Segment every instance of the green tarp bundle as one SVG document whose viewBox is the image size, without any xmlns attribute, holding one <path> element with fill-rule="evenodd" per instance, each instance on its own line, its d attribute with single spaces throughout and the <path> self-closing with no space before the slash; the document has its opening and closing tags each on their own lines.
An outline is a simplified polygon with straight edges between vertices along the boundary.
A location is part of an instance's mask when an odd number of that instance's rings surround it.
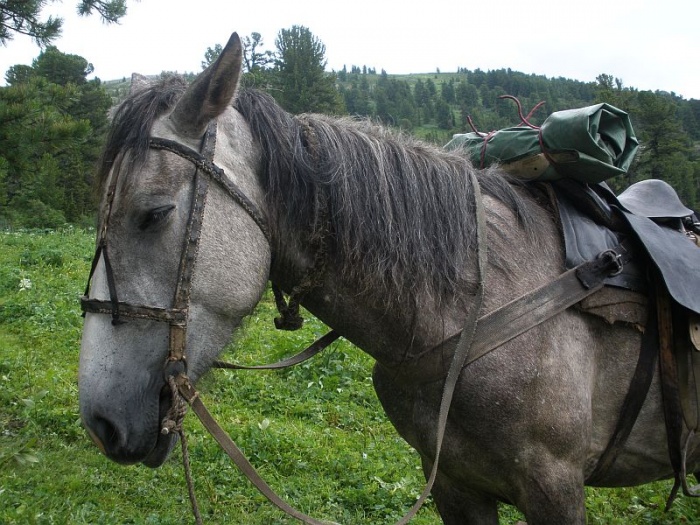
<svg viewBox="0 0 700 525">
<path fill-rule="evenodd" d="M 538 128 L 527 125 L 502 129 L 488 134 L 474 132 L 455 135 L 445 148 L 452 150 L 462 149 L 467 151 L 474 165 L 483 168 L 498 162 L 509 173 L 531 180 L 553 180 L 561 178 L 571 178 L 590 183 L 596 183 L 627 172 L 638 148 L 638 144 L 627 113 L 608 104 L 603 103 L 588 107 L 554 112 Z"/>
</svg>

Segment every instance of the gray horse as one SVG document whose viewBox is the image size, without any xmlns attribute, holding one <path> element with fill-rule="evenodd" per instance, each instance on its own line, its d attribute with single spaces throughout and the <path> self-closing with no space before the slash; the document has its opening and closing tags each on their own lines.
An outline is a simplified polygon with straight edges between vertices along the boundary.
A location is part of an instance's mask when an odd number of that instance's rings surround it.
<svg viewBox="0 0 700 525">
<path fill-rule="evenodd" d="M 461 156 L 365 122 L 317 115 L 290 116 L 263 93 L 239 88 L 242 50 L 235 33 L 217 60 L 189 86 L 175 76 L 149 86 L 136 86 L 117 112 L 101 164 L 100 243 L 93 270 L 90 297 L 112 305 L 112 317 L 88 309 L 82 339 L 79 380 L 81 417 L 93 439 L 108 457 L 123 464 L 162 465 L 176 440 L 158 431 L 171 402 L 163 371 L 173 335 L 166 323 L 132 313 L 126 324 L 115 318 L 120 303 L 171 308 L 181 278 L 182 254 L 187 248 L 194 197 L 192 159 L 151 145 L 150 138 L 169 139 L 198 152 L 207 128 L 217 123 L 213 162 L 223 169 L 223 184 L 212 184 L 206 195 L 186 303 L 187 374 L 194 382 L 207 371 L 240 323 L 258 303 L 269 279 L 286 292 L 298 291 L 302 305 L 376 360 L 373 378 L 378 397 L 399 434 L 420 453 L 425 471 L 430 472 L 435 456 L 438 413 L 452 346 L 443 343 L 462 330 L 479 288 L 473 167 Z M 522 510 L 530 524 L 581 524 L 585 522 L 584 485 L 611 437 L 640 352 L 641 332 L 631 324 L 611 323 L 571 307 L 468 365 L 460 373 L 450 411 L 433 495 L 444 524 L 497 524 L 497 502 L 507 502 Z M 487 313 L 560 275 L 564 270 L 562 243 L 553 211 L 535 188 L 513 183 L 497 170 L 477 173 L 484 210 L 487 259 L 481 313 Z M 613 465 L 596 484 L 610 487 L 640 484 L 673 476 L 668 454 L 659 381 L 656 376 L 631 434 Z M 690 472 L 700 469 L 699 439 L 692 439 L 686 461 Z M 232 200 L 227 181 L 237 187 L 245 198 Z"/>
</svg>

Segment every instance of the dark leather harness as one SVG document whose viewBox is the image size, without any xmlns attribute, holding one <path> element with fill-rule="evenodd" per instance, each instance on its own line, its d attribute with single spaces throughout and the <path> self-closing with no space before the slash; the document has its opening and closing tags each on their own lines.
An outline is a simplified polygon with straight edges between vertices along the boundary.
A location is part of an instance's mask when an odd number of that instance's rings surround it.
<svg viewBox="0 0 700 525">
<path fill-rule="evenodd" d="M 168 356 L 164 365 L 165 379 L 173 388 L 173 398 L 178 392 L 187 401 L 205 426 L 251 482 L 275 505 L 298 520 L 315 525 L 325 524 L 298 511 L 277 496 L 259 475 L 234 443 L 210 415 L 187 376 L 186 343 L 191 283 L 197 257 L 206 200 L 210 179 L 219 185 L 252 217 L 272 247 L 270 230 L 264 216 L 253 202 L 212 162 L 216 140 L 216 128 L 214 124 L 208 128 L 202 140 L 200 153 L 169 139 L 151 138 L 148 147 L 173 153 L 191 162 L 195 167 L 191 205 L 179 267 L 176 290 L 171 307 L 132 304 L 119 300 L 114 275 L 109 256 L 107 233 L 118 182 L 118 170 L 114 173 L 106 197 L 106 206 L 85 293 L 81 300 L 83 312 L 111 315 L 113 325 L 122 324 L 124 319 L 140 319 L 168 323 L 170 327 Z M 530 292 L 479 319 L 484 293 L 484 280 L 486 265 L 486 221 L 478 181 L 471 171 L 469 176 L 473 189 L 476 209 L 477 237 L 477 286 L 473 305 L 467 315 L 463 330 L 451 338 L 449 366 L 445 367 L 433 352 L 427 352 L 415 366 L 445 379 L 436 432 L 437 440 L 433 467 L 424 490 L 409 512 L 396 524 L 403 525 L 413 518 L 429 495 L 437 475 L 439 458 L 450 406 L 462 368 L 511 339 L 548 319 L 602 288 L 606 277 L 621 270 L 631 257 L 628 247 L 621 245 L 571 269 L 550 283 Z M 296 364 L 316 354 L 340 336 L 334 330 L 300 354 L 273 365 L 250 367 L 230 365 L 226 367 L 263 369 L 280 368 Z M 101 258 L 104 264 L 109 295 L 109 301 L 89 298 L 90 283 Z"/>
</svg>

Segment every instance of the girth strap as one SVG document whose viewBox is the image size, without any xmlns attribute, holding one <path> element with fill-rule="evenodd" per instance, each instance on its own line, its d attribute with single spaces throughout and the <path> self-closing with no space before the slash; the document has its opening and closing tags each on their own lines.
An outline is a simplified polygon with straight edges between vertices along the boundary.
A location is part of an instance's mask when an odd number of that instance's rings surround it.
<svg viewBox="0 0 700 525">
<path fill-rule="evenodd" d="M 657 281 L 656 291 L 657 298 L 659 334 L 660 372 L 663 402 L 664 418 L 666 423 L 667 439 L 670 460 L 674 471 L 674 484 L 666 504 L 666 509 L 669 509 L 682 483 L 681 472 L 685 473 L 685 467 L 682 458 L 681 444 L 682 424 L 682 415 L 678 385 L 678 375 L 673 346 L 673 319 L 671 299 L 665 287 Z"/>
<path fill-rule="evenodd" d="M 680 488 L 685 496 L 700 497 L 697 487 L 690 487 L 687 482 L 686 460 L 687 448 L 691 439 L 697 431 L 697 414 L 695 410 L 696 398 L 691 409 L 689 381 L 694 381 L 695 377 L 690 377 L 691 372 L 687 366 L 688 360 L 693 358 L 687 327 L 687 316 L 683 308 L 673 301 L 662 280 L 657 278 L 657 296 L 659 333 L 660 373 L 664 412 L 670 461 L 674 471 L 674 484 L 667 500 L 666 511 L 670 508 Z M 684 436 L 684 420 L 688 427 Z M 678 377 L 682 373 L 684 377 Z"/>
<path fill-rule="evenodd" d="M 654 375 L 658 356 L 658 326 L 655 301 L 650 301 L 648 318 L 642 339 L 641 348 L 636 367 L 621 409 L 619 418 L 611 437 L 594 470 L 586 479 L 586 484 L 595 484 L 603 478 L 614 464 L 620 452 L 626 443 L 644 403 Z"/>
</svg>

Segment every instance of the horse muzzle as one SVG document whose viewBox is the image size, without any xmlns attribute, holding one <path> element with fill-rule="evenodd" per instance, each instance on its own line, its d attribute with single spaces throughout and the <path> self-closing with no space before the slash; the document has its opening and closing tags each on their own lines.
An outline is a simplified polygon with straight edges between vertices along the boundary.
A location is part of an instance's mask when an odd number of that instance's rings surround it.
<svg viewBox="0 0 700 525">
<path fill-rule="evenodd" d="M 117 416 L 110 417 L 108 411 L 102 410 L 97 407 L 81 406 L 81 418 L 88 434 L 101 452 L 109 459 L 123 465 L 128 465 L 140 463 L 152 468 L 162 465 L 168 457 L 177 441 L 177 433 L 161 434 L 161 422 L 168 412 L 172 402 L 169 388 L 165 385 L 159 397 L 158 410 L 149 418 L 146 414 L 139 422 L 150 420 L 145 428 L 138 429 L 132 428 L 128 422 L 120 420 Z"/>
</svg>

